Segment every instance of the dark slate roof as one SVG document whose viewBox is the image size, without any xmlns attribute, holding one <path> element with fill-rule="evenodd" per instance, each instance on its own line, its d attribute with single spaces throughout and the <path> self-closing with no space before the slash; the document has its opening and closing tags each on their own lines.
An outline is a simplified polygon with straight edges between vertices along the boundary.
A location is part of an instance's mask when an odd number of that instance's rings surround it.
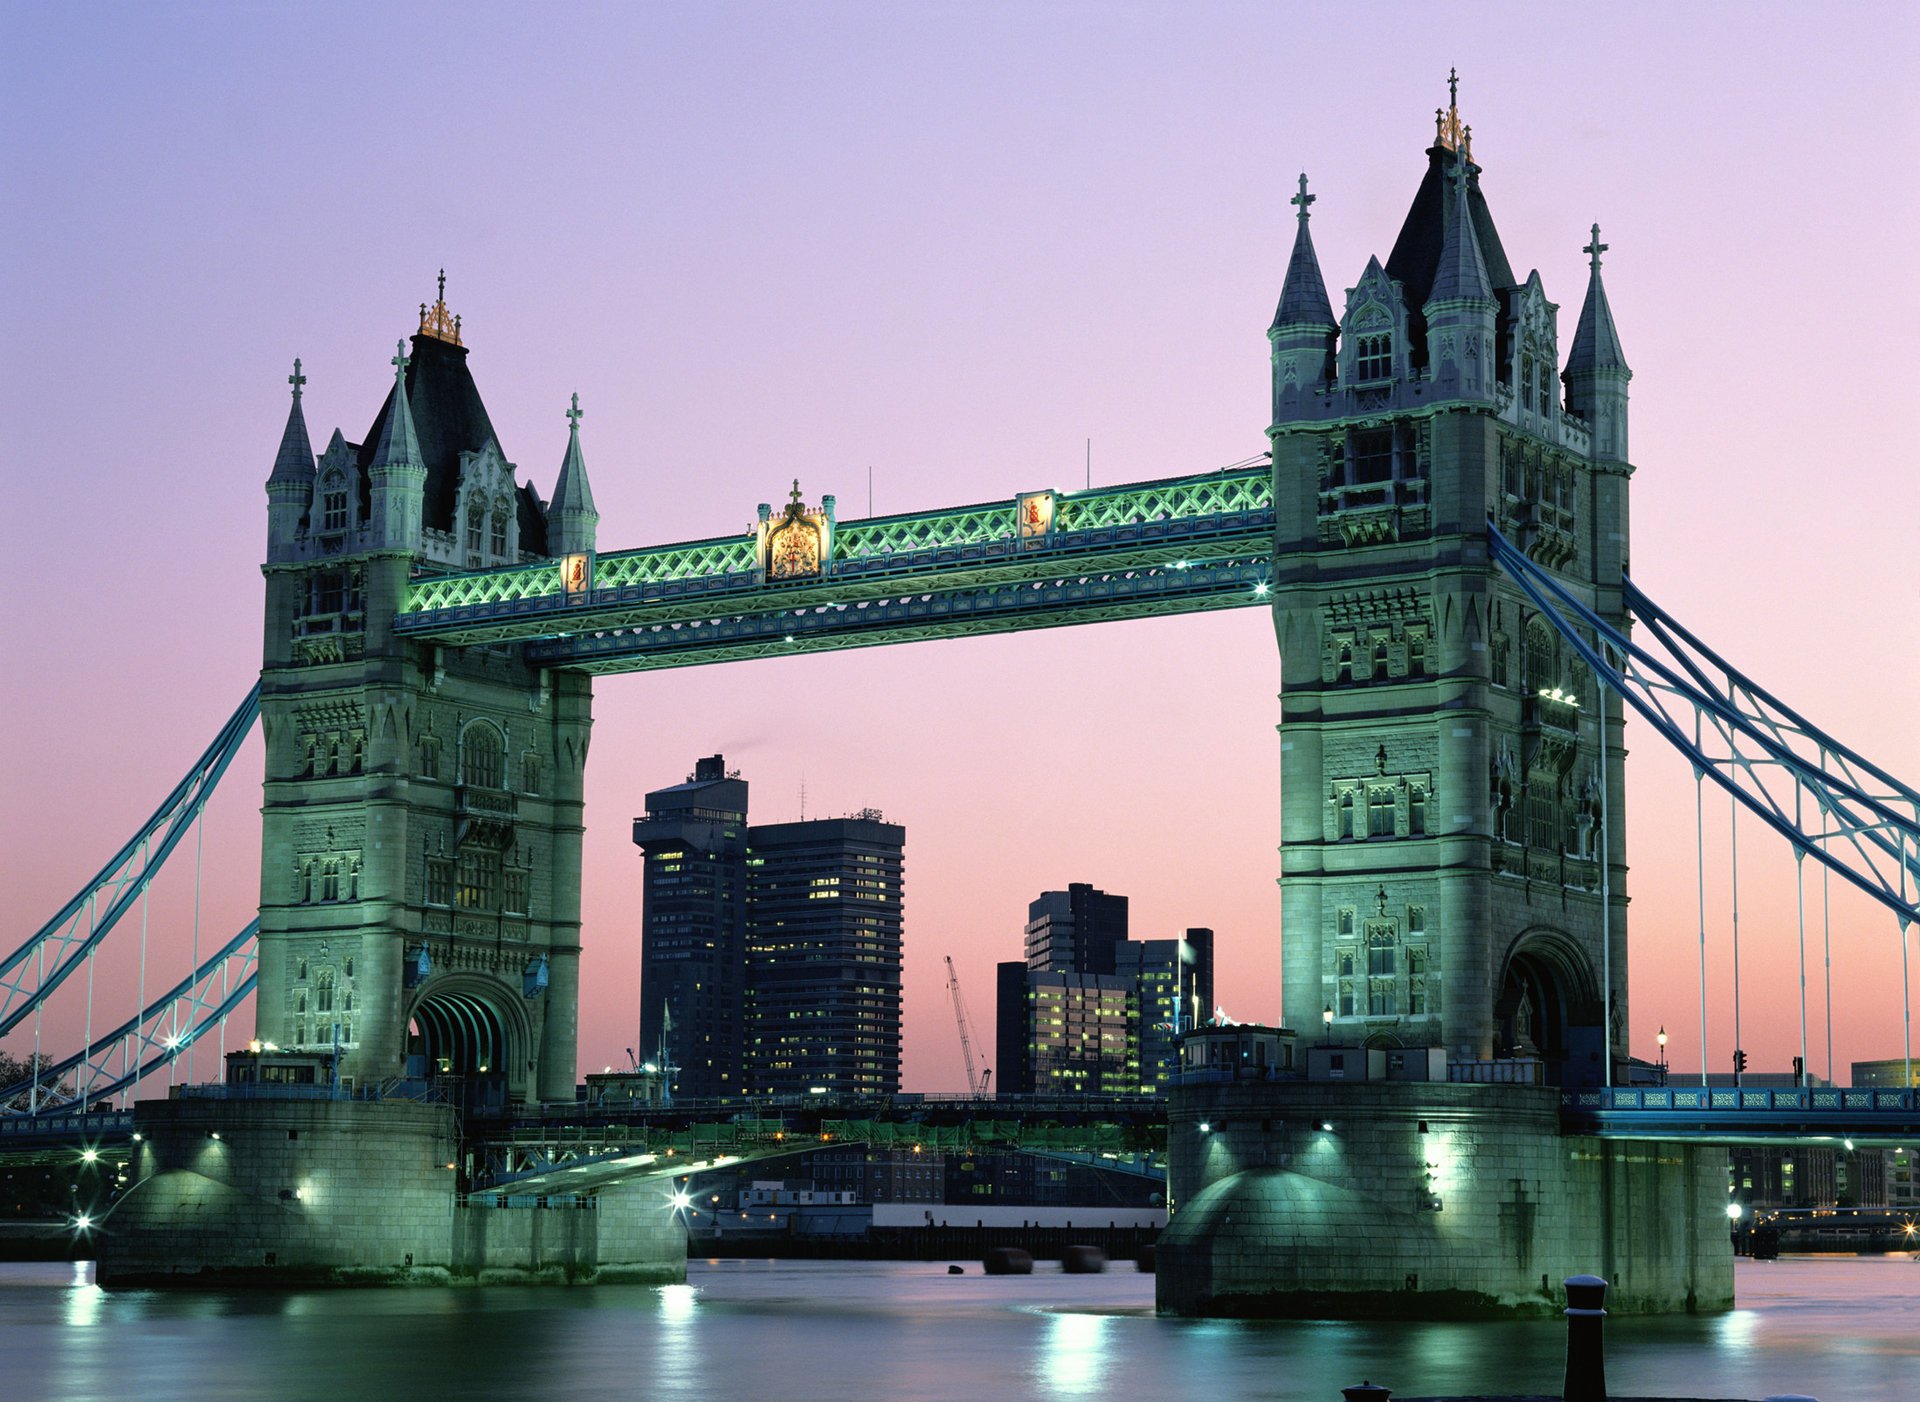
<svg viewBox="0 0 1920 1402">
<path fill-rule="evenodd" d="M 284 482 L 311 483 L 315 474 L 315 459 L 311 447 L 300 398 L 296 393 L 268 482 Z"/>
<path fill-rule="evenodd" d="M 1591 272 L 1589 285 L 1566 366 L 1567 372 L 1604 369 L 1628 370 L 1619 341 L 1599 270 L 1596 266 Z"/>
<path fill-rule="evenodd" d="M 1426 327 L 1423 309 L 1432 293 L 1446 234 L 1455 219 L 1455 204 L 1448 176 L 1457 157 L 1453 151 L 1437 145 L 1427 149 L 1429 163 L 1386 264 L 1386 273 L 1402 282 L 1410 320 L 1411 349 L 1415 363 L 1424 364 Z M 1488 279 L 1504 304 L 1505 293 L 1517 285 L 1479 182 L 1479 167 L 1470 163 L 1467 198 L 1479 251 Z"/>
<path fill-rule="evenodd" d="M 516 506 L 519 528 L 519 543 L 521 551 L 544 555 L 549 553 L 547 531 L 548 513 L 532 485 L 523 483 L 516 488 Z"/>
<path fill-rule="evenodd" d="M 1338 323 L 1334 317 L 1306 219 L 1300 218 L 1298 227 L 1273 325 L 1274 329 L 1292 325 L 1337 329 Z"/>
<path fill-rule="evenodd" d="M 411 339 L 411 357 L 406 371 L 407 399 L 422 460 L 427 469 L 424 526 L 438 530 L 452 530 L 460 457 L 462 451 L 476 452 L 496 436 L 466 363 L 467 348 L 417 333 Z M 363 440 L 357 460 L 364 476 L 382 439 L 394 398 L 391 390 Z M 538 544 L 530 544 L 527 532 L 527 504 L 521 502 L 522 549 L 544 549 L 544 524 L 538 528 Z"/>
</svg>

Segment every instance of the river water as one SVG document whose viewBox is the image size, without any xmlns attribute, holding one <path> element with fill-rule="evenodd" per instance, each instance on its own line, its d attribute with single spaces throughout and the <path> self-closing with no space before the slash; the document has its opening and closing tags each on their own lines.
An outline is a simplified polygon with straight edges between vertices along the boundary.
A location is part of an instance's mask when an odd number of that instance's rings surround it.
<svg viewBox="0 0 1920 1402">
<path fill-rule="evenodd" d="M 0 1395 L 9 1402 L 178 1399 L 358 1402 L 362 1399 L 622 1399 L 838 1402 L 842 1399 L 1272 1399 L 1337 1402 L 1341 1387 L 1370 1378 L 1404 1397 L 1495 1392 L 1559 1393 L 1565 1329 L 1558 1321 L 1463 1324 L 1242 1323 L 1161 1319 L 1152 1314 L 1152 1279 L 1125 1267 L 1098 1276 L 1067 1276 L 1046 1262 L 1030 1277 L 949 1276 L 941 1263 L 693 1262 L 688 1285 L 202 1293 L 102 1292 L 85 1264 L 0 1265 Z M 1795 1391 L 1829 1402 L 1916 1402 L 1920 1397 L 1920 1263 L 1901 1255 L 1737 1263 L 1739 1310 L 1707 1318 L 1613 1319 L 1607 1325 L 1608 1380 L 1614 1396 L 1757 1399 Z"/>
</svg>

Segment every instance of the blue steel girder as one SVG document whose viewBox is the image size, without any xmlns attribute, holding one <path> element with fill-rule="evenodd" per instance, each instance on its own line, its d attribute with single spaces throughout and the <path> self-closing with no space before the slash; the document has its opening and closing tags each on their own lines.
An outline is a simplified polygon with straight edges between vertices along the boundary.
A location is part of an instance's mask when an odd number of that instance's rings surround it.
<svg viewBox="0 0 1920 1402">
<path fill-rule="evenodd" d="M 255 723 L 260 703 L 257 682 L 182 780 L 120 851 L 40 930 L 0 962 L 0 1037 L 10 1031 L 83 964 L 137 900 L 198 816 Z"/>
<path fill-rule="evenodd" d="M 1034 577 L 993 584 L 942 587 L 876 599 L 688 618 L 578 634 L 531 643 L 529 661 L 599 674 L 628 672 L 929 640 L 1261 605 L 1267 602 L 1271 569 L 1270 541 L 1263 535 L 1241 555 L 1124 569 Z"/>
<path fill-rule="evenodd" d="M 833 526 L 821 574 L 793 580 L 765 579 L 754 534 L 594 556 L 588 587 L 568 593 L 559 561 L 414 580 L 394 628 L 404 635 L 459 645 L 536 640 L 589 631 L 633 628 L 786 608 L 862 603 L 920 592 L 1032 580 L 1073 570 L 1109 572 L 1240 553 L 1270 538 L 1273 522 L 1271 474 L 1264 462 L 1183 477 L 1073 493 L 1046 492 L 1045 528 L 1022 534 L 1022 504 L 1037 494 L 925 513 L 847 521 Z"/>
<path fill-rule="evenodd" d="M 253 991 L 256 979 L 258 921 L 256 917 L 184 979 L 131 1018 L 68 1057 L 40 1068 L 36 1074 L 0 1090 L 0 1117 L 66 1114 L 77 1104 L 85 1108 L 101 1103 L 179 1059 L 204 1033 L 233 1013 Z"/>
<path fill-rule="evenodd" d="M 1717 656 L 1623 576 L 1621 585 L 1628 612 L 1670 653 L 1663 659 L 1600 616 L 1554 576 L 1490 526 L 1492 556 L 1597 676 L 1692 765 L 1697 775 L 1711 778 L 1792 845 L 1797 857 L 1812 857 L 1893 912 L 1903 931 L 1920 917 L 1920 794 L 1856 751 L 1827 735 Z"/>
</svg>

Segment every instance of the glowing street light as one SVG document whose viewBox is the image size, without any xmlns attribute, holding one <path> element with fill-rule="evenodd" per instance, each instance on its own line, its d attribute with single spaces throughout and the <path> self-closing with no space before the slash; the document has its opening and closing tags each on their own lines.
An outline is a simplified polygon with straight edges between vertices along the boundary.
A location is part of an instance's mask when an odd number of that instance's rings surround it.
<svg viewBox="0 0 1920 1402">
<path fill-rule="evenodd" d="M 1323 1010 L 1322 1018 L 1324 1031 L 1324 1040 L 1330 1044 L 1331 1030 L 1334 1019 L 1334 1012 L 1329 1003 Z"/>
<path fill-rule="evenodd" d="M 1726 1212 L 1730 1221 L 1738 1222 L 1744 1214 L 1744 1207 L 1738 1202 L 1730 1202 L 1727 1207 Z"/>
</svg>

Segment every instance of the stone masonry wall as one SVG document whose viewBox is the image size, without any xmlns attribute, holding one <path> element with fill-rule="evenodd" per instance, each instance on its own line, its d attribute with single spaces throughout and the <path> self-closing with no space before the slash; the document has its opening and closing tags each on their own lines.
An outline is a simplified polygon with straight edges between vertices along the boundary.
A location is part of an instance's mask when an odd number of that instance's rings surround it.
<svg viewBox="0 0 1920 1402">
<path fill-rule="evenodd" d="M 1609 1309 L 1625 1313 L 1726 1309 L 1732 1305 L 1732 1255 L 1725 1225 L 1725 1152 L 1694 1145 L 1619 1142 L 1559 1135 L 1555 1090 L 1425 1083 L 1292 1083 L 1182 1088 L 1173 1107 L 1169 1137 L 1171 1222 L 1159 1245 L 1158 1303 L 1163 1312 L 1202 1315 L 1442 1317 L 1558 1311 L 1561 1280 L 1588 1271 L 1610 1280 Z"/>
</svg>

